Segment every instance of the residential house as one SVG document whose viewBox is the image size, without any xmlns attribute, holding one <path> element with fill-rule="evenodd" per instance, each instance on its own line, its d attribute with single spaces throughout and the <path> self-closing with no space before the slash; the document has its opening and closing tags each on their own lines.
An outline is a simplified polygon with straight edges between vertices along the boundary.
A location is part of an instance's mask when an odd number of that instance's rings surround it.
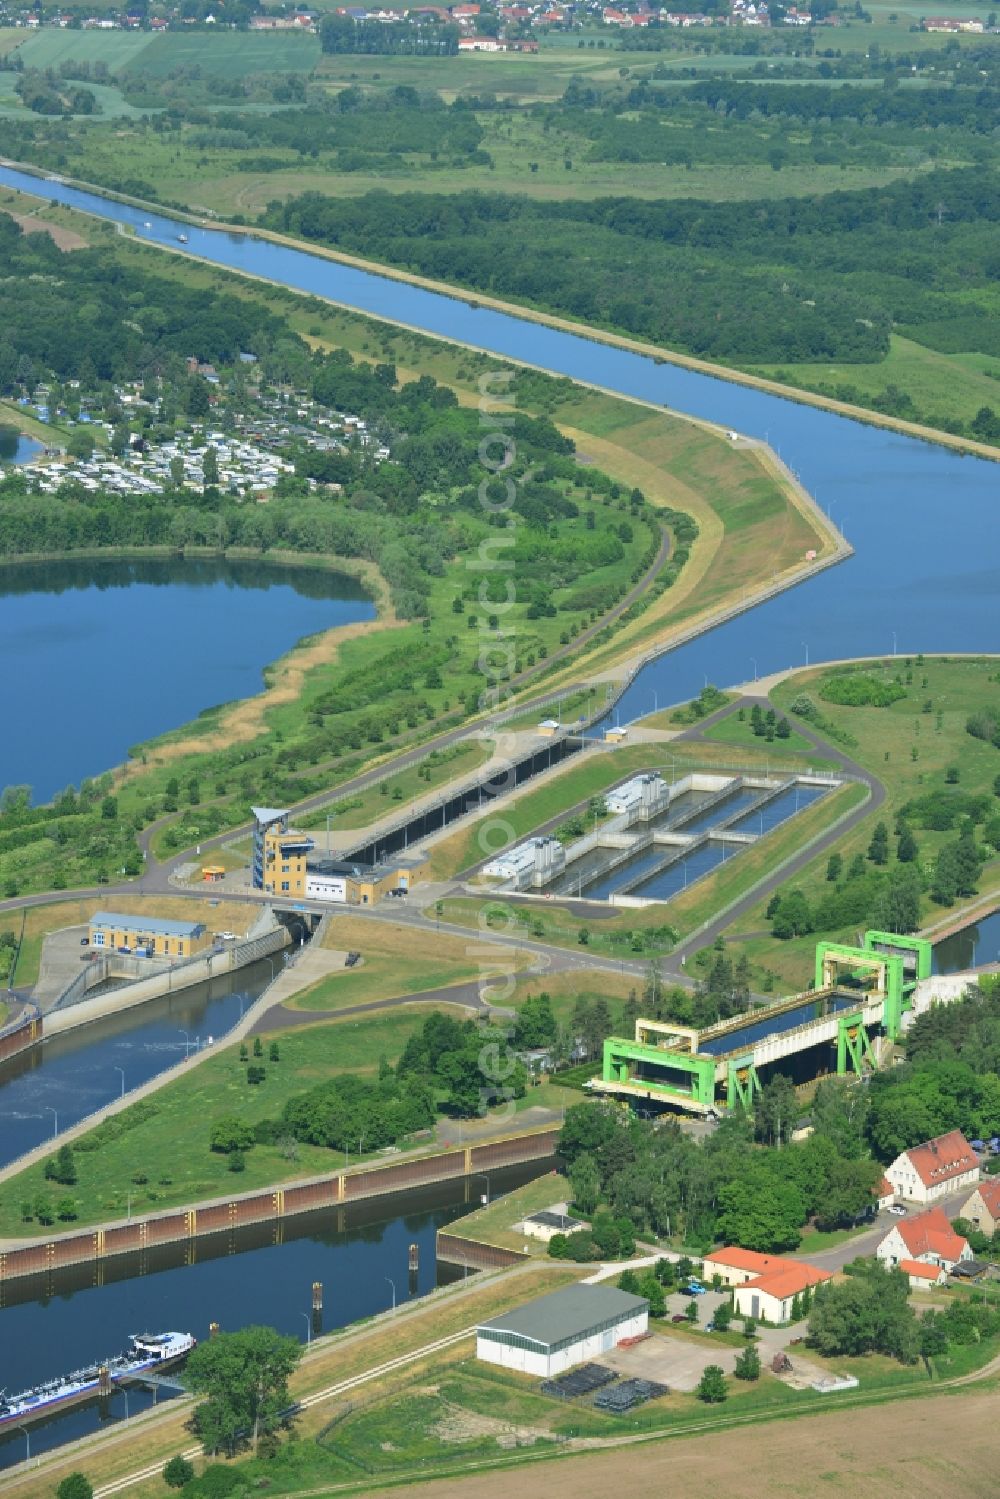
<svg viewBox="0 0 1000 1499">
<path fill-rule="evenodd" d="M 979 1231 L 991 1237 L 1000 1229 L 1000 1178 L 989 1178 L 981 1181 L 975 1190 L 962 1206 L 959 1216 L 975 1226 Z"/>
<path fill-rule="evenodd" d="M 898 1268 L 906 1274 L 911 1289 L 922 1290 L 932 1290 L 947 1282 L 948 1272 L 941 1266 L 917 1260 L 904 1259 L 899 1262 Z"/>
<path fill-rule="evenodd" d="M 877 1258 L 889 1267 L 900 1265 L 903 1261 L 914 1260 L 950 1271 L 958 1264 L 972 1259 L 972 1252 L 966 1240 L 956 1233 L 942 1208 L 935 1207 L 911 1219 L 903 1219 L 896 1222 L 878 1246 L 876 1252 Z"/>
<path fill-rule="evenodd" d="M 806 1292 L 832 1279 L 832 1273 L 798 1261 L 781 1260 L 762 1274 L 737 1287 L 734 1292 L 734 1308 L 737 1315 L 742 1317 L 751 1316 L 773 1324 L 783 1324 L 791 1320 L 795 1301 Z"/>
<path fill-rule="evenodd" d="M 974 1186 L 980 1177 L 979 1159 L 960 1131 L 954 1130 L 901 1153 L 886 1169 L 885 1176 L 901 1199 L 921 1203 L 933 1203 L 961 1189 Z"/>
</svg>

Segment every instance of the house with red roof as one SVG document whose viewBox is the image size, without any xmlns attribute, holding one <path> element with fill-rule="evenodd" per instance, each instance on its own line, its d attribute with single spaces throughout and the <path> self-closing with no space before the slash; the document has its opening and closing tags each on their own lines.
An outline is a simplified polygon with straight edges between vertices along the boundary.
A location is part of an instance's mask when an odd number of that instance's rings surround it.
<svg viewBox="0 0 1000 1499">
<path fill-rule="evenodd" d="M 775 1325 L 791 1321 L 795 1299 L 833 1278 L 830 1272 L 802 1262 L 779 1258 L 763 1273 L 736 1287 L 734 1294 L 734 1308 L 736 1315 L 743 1317 L 751 1316 Z"/>
<path fill-rule="evenodd" d="M 1000 1178 L 989 1178 L 981 1181 L 975 1190 L 962 1206 L 959 1216 L 972 1224 L 983 1233 L 991 1237 L 1000 1229 Z"/>
<path fill-rule="evenodd" d="M 973 1258 L 971 1249 L 967 1241 L 955 1231 L 942 1208 L 935 1207 L 910 1219 L 904 1219 L 897 1221 L 875 1251 L 878 1259 L 888 1266 L 896 1266 L 905 1261 L 917 1261 L 951 1271 L 955 1265 Z"/>
<path fill-rule="evenodd" d="M 734 1246 L 718 1249 L 706 1255 L 703 1260 L 703 1274 L 707 1280 L 713 1280 L 717 1274 L 723 1284 L 730 1287 L 740 1285 L 760 1276 L 783 1262 L 780 1256 L 768 1255 Z"/>
<path fill-rule="evenodd" d="M 895 1200 L 895 1189 L 884 1175 L 873 1190 L 877 1205 L 877 1210 L 882 1211 L 892 1205 Z"/>
<path fill-rule="evenodd" d="M 947 1282 L 947 1271 L 940 1266 L 917 1260 L 902 1259 L 896 1267 L 907 1275 L 911 1290 L 932 1290 Z"/>
<path fill-rule="evenodd" d="M 933 1203 L 964 1188 L 970 1188 L 978 1182 L 980 1173 L 978 1157 L 960 1131 L 954 1130 L 902 1152 L 886 1169 L 885 1176 L 900 1199 L 920 1203 Z"/>
</svg>

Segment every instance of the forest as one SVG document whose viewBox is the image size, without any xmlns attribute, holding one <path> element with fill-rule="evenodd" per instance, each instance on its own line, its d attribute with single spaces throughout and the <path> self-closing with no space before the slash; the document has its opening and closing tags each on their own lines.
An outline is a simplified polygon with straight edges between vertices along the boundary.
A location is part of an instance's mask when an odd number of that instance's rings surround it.
<svg viewBox="0 0 1000 1499">
<path fill-rule="evenodd" d="M 467 192 L 450 195 L 369 193 L 348 201 L 310 192 L 268 208 L 268 225 L 318 242 L 392 262 L 424 275 L 527 301 L 698 355 L 746 363 L 761 361 L 878 361 L 887 351 L 890 328 L 935 343 L 935 329 L 949 327 L 971 349 L 1000 354 L 996 321 L 983 316 L 988 285 L 996 273 L 996 224 L 1000 211 L 997 173 L 979 168 L 938 173 L 876 189 L 740 204 L 607 198 L 590 201 L 549 201 Z"/>
</svg>

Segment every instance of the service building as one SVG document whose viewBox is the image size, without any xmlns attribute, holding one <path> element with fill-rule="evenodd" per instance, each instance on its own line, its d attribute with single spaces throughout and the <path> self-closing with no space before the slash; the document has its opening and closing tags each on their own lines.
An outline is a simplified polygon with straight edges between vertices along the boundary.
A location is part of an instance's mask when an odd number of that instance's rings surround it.
<svg viewBox="0 0 1000 1499">
<path fill-rule="evenodd" d="M 91 947 L 98 950 L 124 952 L 151 957 L 188 958 L 210 944 L 211 938 L 202 923 L 100 911 L 91 916 L 88 923 L 88 940 Z"/>
<path fill-rule="evenodd" d="M 517 1371 L 543 1378 L 551 1378 L 578 1364 L 600 1357 L 622 1342 L 644 1336 L 648 1331 L 648 1301 L 611 1286 L 579 1284 L 548 1294 L 477 1327 L 477 1358 Z"/>
</svg>

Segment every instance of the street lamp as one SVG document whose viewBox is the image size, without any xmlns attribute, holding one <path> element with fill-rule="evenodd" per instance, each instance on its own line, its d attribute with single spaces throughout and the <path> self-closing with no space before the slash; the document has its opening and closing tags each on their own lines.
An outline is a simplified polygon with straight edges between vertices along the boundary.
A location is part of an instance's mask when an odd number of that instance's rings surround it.
<svg viewBox="0 0 1000 1499">
<path fill-rule="evenodd" d="M 897 655 L 897 633 L 894 629 L 892 632 L 892 640 L 893 644 L 892 653 L 894 657 Z"/>
<path fill-rule="evenodd" d="M 750 659 L 752 663 L 754 675 L 753 679 L 756 684 L 758 678 L 758 665 L 757 658 L 751 656 Z"/>
<path fill-rule="evenodd" d="M 115 1065 L 113 1070 L 115 1070 L 119 1072 L 121 1076 L 121 1097 L 124 1098 L 125 1094 L 125 1073 L 122 1067 Z"/>
<path fill-rule="evenodd" d="M 301 1314 L 307 1322 L 307 1348 L 311 1343 L 311 1323 L 312 1321 L 310 1313 L 303 1313 Z"/>
<path fill-rule="evenodd" d="M 485 1173 L 476 1173 L 474 1178 L 484 1180 L 486 1184 L 486 1205 L 489 1206 L 490 1196 L 489 1176 Z"/>
<path fill-rule="evenodd" d="M 56 1109 L 51 1106 L 45 1106 L 46 1110 L 53 1113 L 54 1119 L 53 1135 L 54 1137 L 58 1135 L 58 1114 Z"/>
<path fill-rule="evenodd" d="M 179 1033 L 184 1037 L 185 1047 L 185 1058 L 189 1055 L 190 1042 L 189 1033 L 182 1028 L 179 1028 Z"/>
<path fill-rule="evenodd" d="M 396 1308 L 396 1289 L 394 1280 L 387 1276 L 383 1277 L 389 1285 L 390 1284 L 392 1291 L 392 1312 L 395 1312 Z"/>
<path fill-rule="evenodd" d="M 27 1449 L 26 1456 L 26 1462 L 30 1463 L 31 1458 L 30 1445 L 30 1434 L 29 1429 L 25 1426 L 20 1426 L 15 1429 L 22 1431 L 25 1436 Z"/>
<path fill-rule="evenodd" d="M 809 665 L 809 646 L 807 641 L 801 641 L 802 645 L 805 651 L 805 664 L 807 668 Z"/>
</svg>

